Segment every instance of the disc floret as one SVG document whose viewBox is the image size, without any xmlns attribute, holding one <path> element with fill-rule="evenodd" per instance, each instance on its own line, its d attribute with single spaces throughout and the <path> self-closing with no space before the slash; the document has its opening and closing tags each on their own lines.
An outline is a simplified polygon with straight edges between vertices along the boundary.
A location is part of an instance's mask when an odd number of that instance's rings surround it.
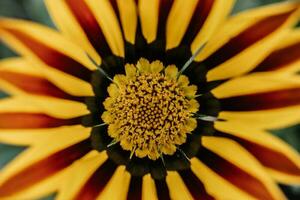
<svg viewBox="0 0 300 200">
<path fill-rule="evenodd" d="M 175 153 L 179 145 L 185 143 L 188 134 L 192 132 L 197 126 L 197 122 L 193 115 L 199 110 L 199 105 L 195 98 L 197 87 L 194 85 L 189 85 L 189 81 L 187 77 L 183 75 L 178 76 L 178 70 L 176 66 L 170 65 L 165 68 L 160 61 L 155 61 L 151 63 L 142 57 L 136 65 L 128 64 L 125 67 L 126 75 L 115 75 L 113 82 L 109 85 L 108 90 L 109 95 L 103 103 L 106 110 L 102 115 L 102 119 L 108 126 L 108 134 L 116 141 L 120 142 L 121 147 L 126 150 L 131 151 L 131 154 L 141 158 L 147 157 L 153 160 L 157 159 L 163 154 L 171 155 Z"/>
</svg>

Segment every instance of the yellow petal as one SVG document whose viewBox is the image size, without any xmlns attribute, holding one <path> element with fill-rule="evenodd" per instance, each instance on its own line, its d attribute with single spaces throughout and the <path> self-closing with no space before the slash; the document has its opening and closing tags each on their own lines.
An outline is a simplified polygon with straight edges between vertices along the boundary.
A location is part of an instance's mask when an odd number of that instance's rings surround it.
<svg viewBox="0 0 300 200">
<path fill-rule="evenodd" d="M 215 128 L 223 133 L 228 134 L 228 137 L 234 139 L 238 142 L 258 159 L 268 170 L 271 176 L 278 181 L 287 184 L 300 184 L 300 157 L 298 153 L 289 146 L 289 145 L 278 138 L 265 131 L 261 130 L 241 124 L 237 123 L 225 122 L 215 122 Z"/>
<path fill-rule="evenodd" d="M 56 198 L 57 200 L 74 199 L 76 195 L 92 175 L 107 159 L 107 155 L 105 151 L 100 153 L 94 150 L 95 151 L 92 151 L 83 158 L 79 160 L 70 167 L 66 173 L 66 174 L 63 180 L 61 180 L 62 184 L 61 188 Z"/>
<path fill-rule="evenodd" d="M 171 49 L 179 45 L 180 42 L 184 35 L 192 17 L 197 4 L 197 1 L 193 0 L 191 1 L 179 0 L 175 0 L 168 17 L 166 31 L 166 49 Z"/>
<path fill-rule="evenodd" d="M 296 124 L 300 122 L 300 116 L 296 114 L 300 113 L 300 106 L 292 106 L 283 108 L 278 109 L 264 110 L 259 111 L 241 112 L 234 112 L 224 111 L 220 112 L 219 117 L 221 119 L 228 120 L 226 121 L 242 123 L 248 126 L 249 126 L 249 122 L 251 122 L 251 126 L 263 129 L 277 129 L 282 128 Z"/>
<path fill-rule="evenodd" d="M 0 86 L 2 90 L 12 95 L 19 95 L 30 94 L 36 96 L 40 96 L 54 98 L 58 98 L 66 100 L 70 100 L 79 101 L 83 99 L 81 97 L 74 96 L 64 91 L 45 77 L 42 73 L 32 66 L 32 64 L 24 59 L 16 57 L 17 58 L 10 58 L 4 59 L 0 61 L 0 80 L 1 84 Z"/>
<path fill-rule="evenodd" d="M 28 95 L 19 95 L 13 97 L 7 98 L 0 100 L 0 113 L 13 112 L 39 113 L 43 113 L 56 118 L 65 119 L 77 117 L 85 115 L 89 113 L 87 109 L 85 104 L 77 102 L 64 100 L 59 100 L 51 98 L 43 97 L 39 97 Z"/>
<path fill-rule="evenodd" d="M 63 156 L 62 152 L 67 153 L 71 153 L 73 157 L 65 157 L 63 161 L 66 168 L 69 165 L 78 157 L 78 159 L 90 151 L 90 148 L 86 139 L 89 137 L 90 131 L 86 132 L 75 132 L 74 131 L 65 132 L 61 134 L 56 134 L 56 137 L 46 137 L 38 143 L 24 151 L 20 154 L 3 168 L 0 174 L 0 193 L 2 197 L 21 194 L 26 191 L 36 187 L 40 189 L 42 188 L 46 188 L 48 178 L 51 178 L 50 174 L 54 172 L 53 177 L 55 175 L 65 168 L 60 165 L 58 158 L 62 161 L 62 157 L 57 157 L 56 159 L 57 163 L 53 162 L 47 164 L 50 158 L 54 159 L 53 155 L 58 155 Z M 30 193 L 37 195 L 44 191 L 33 189 Z M 51 171 L 51 164 L 60 166 L 56 169 L 54 165 L 55 171 Z M 50 190 L 52 186 L 57 188 L 60 185 L 53 185 L 53 181 L 52 184 L 49 184 Z M 36 170 L 33 170 L 35 166 L 39 166 Z M 22 175 L 22 173 L 28 174 L 26 176 Z M 41 165 L 48 165 L 46 166 L 40 166 Z M 40 173 L 43 171 L 44 169 L 44 173 Z M 23 178 L 20 178 L 21 174 Z M 49 176 L 47 176 L 49 171 Z M 42 186 L 38 185 L 42 184 Z"/>
<path fill-rule="evenodd" d="M 212 170 L 203 163 L 196 158 L 192 158 L 194 159 L 191 159 L 191 168 L 193 172 L 203 183 L 207 192 L 217 199 L 250 199 L 255 200 L 251 196 L 235 187 L 235 186 L 228 182 Z"/>
<path fill-rule="evenodd" d="M 142 192 L 142 199 L 145 200 L 157 200 L 158 198 L 156 192 L 156 188 L 154 180 L 152 179 L 150 174 L 148 174 L 143 177 Z"/>
<path fill-rule="evenodd" d="M 109 199 L 113 200 L 126 199 L 130 181 L 130 176 L 129 172 L 126 171 L 125 166 L 119 166 L 111 179 L 107 184 L 107 185 L 103 191 L 97 199 L 98 200 L 104 200 Z"/>
<path fill-rule="evenodd" d="M 99 24 L 111 49 L 114 54 L 119 56 L 124 57 L 124 44 L 121 30 L 115 13 L 112 7 L 112 6 L 108 0 L 104 0 L 100 1 L 96 0 L 86 0 L 87 5 L 88 5 Z"/>
<path fill-rule="evenodd" d="M 287 37 L 280 41 L 272 53 L 263 61 L 255 68 L 255 71 L 261 72 L 262 71 L 270 71 L 275 72 L 281 74 L 292 75 L 300 71 L 300 64 L 299 66 L 300 60 L 299 52 L 300 46 L 300 30 L 299 28 L 290 31 Z"/>
<path fill-rule="evenodd" d="M 77 126 L 60 127 L 56 128 L 36 129 L 22 129 L 24 130 L 16 129 L 9 129 L 11 130 L 4 129 L 0 129 L 0 142 L 5 143 L 16 145 L 25 146 L 31 145 L 36 146 L 47 141 L 48 140 L 55 140 L 57 134 L 58 135 L 64 135 L 69 136 L 75 133 L 78 134 L 82 133 L 84 136 L 84 134 L 88 135 L 92 129 L 86 128 L 80 125 L 75 125 Z"/>
<path fill-rule="evenodd" d="M 241 75 L 254 69 L 273 49 L 280 40 L 287 36 L 289 27 L 290 29 L 297 21 L 299 16 L 299 12 L 294 10 L 299 4 L 291 2 L 293 3 L 284 3 L 276 5 L 266 6 L 268 7 L 247 11 L 237 15 L 228 20 L 218 32 L 218 34 L 210 40 L 210 42 L 203 51 L 203 54 L 195 60 L 201 60 L 224 45 L 234 45 L 237 47 L 231 47 L 233 53 L 229 52 L 224 53 L 216 52 L 219 55 L 223 56 L 225 59 L 223 63 L 218 63 L 221 61 L 217 61 L 216 67 L 213 66 L 216 64 L 208 63 L 211 67 L 215 67 L 208 72 L 207 77 L 209 81 L 219 80 Z M 254 42 L 247 44 L 246 41 L 250 40 L 250 33 L 246 33 L 249 27 L 255 27 L 256 23 L 263 27 L 261 23 L 268 24 L 276 22 L 275 17 L 278 16 L 278 22 L 272 26 L 275 30 L 269 33 L 258 41 L 256 41 L 254 37 Z M 234 50 L 239 49 L 240 45 L 244 48 L 238 52 L 234 52 Z M 237 40 L 238 35 L 242 35 L 244 39 Z M 224 59 L 217 56 L 214 58 L 207 58 L 210 59 Z M 227 54 L 229 55 L 227 60 Z M 242 34 L 246 31 L 244 35 Z"/>
<path fill-rule="evenodd" d="M 158 27 L 159 7 L 159 0 L 151 0 L 153 1 L 145 0 L 139 0 L 138 5 L 139 16 L 141 21 L 141 24 L 142 32 L 147 42 L 149 43 L 153 42 L 156 38 L 157 31 Z"/>
<path fill-rule="evenodd" d="M 279 188 L 275 183 L 268 175 L 264 170 L 261 165 L 257 162 L 255 158 L 239 145 L 231 140 L 225 138 L 207 137 L 203 137 L 202 140 L 203 146 L 215 153 L 219 156 L 233 164 L 250 175 L 255 179 L 256 179 L 267 189 L 268 195 L 271 195 L 273 199 L 285 199 L 284 195 Z M 256 195 L 262 195 L 261 193 Z"/>
<path fill-rule="evenodd" d="M 195 38 L 191 45 L 191 49 L 194 54 L 200 46 L 201 46 L 210 39 L 213 34 L 217 31 L 219 27 L 226 19 L 235 3 L 235 0 L 225 0 L 227 1 L 220 0 L 216 0 L 205 22 L 201 28 L 201 29 Z"/>
<path fill-rule="evenodd" d="M 286 89 L 300 86 L 300 78 L 296 76 L 286 76 L 280 73 L 267 72 L 263 73 L 250 74 L 245 76 L 232 79 L 228 81 L 213 89 L 212 92 L 218 99 L 223 98 L 242 95 L 259 93 L 264 92 L 274 91 L 282 89 Z"/>
<path fill-rule="evenodd" d="M 66 39 L 56 32 L 43 26 L 21 20 L 1 19 L 0 24 L 0 35 L 2 40 L 28 60 L 36 70 L 40 72 L 59 87 L 73 95 L 84 96 L 88 96 L 93 95 L 91 85 L 82 79 L 88 79 L 88 74 L 96 68 L 90 61 L 83 50 Z M 44 47 L 43 49 L 39 49 L 39 52 L 35 51 L 38 49 L 33 50 L 31 46 L 28 48 L 29 37 L 31 42 L 33 41 Z M 77 75 L 77 77 L 71 75 L 59 70 L 52 66 L 50 66 L 46 63 L 54 63 L 59 64 L 59 67 L 63 67 L 70 73 Z M 56 55 L 50 55 L 46 51 L 56 52 Z M 65 66 L 66 63 L 72 64 L 76 63 L 76 66 Z M 58 54 L 61 58 L 57 58 Z M 38 57 L 37 53 L 41 54 Z M 80 80 L 78 77 L 83 77 Z M 50 41 L 49 38 L 53 38 Z M 24 42 L 27 42 L 26 46 Z M 81 70 L 83 73 L 77 70 Z M 43 60 L 41 57 L 42 54 Z"/>
<path fill-rule="evenodd" d="M 51 177 L 50 177 L 46 180 L 39 183 L 21 192 L 17 193 L 14 194 L 8 197 L 1 197 L 2 200 L 8 200 L 25 199 L 41 199 L 45 197 L 45 196 L 49 196 L 50 194 L 58 192 L 56 191 L 61 187 L 61 183 L 63 179 L 64 180 L 66 172 L 66 170 L 62 170 L 64 171 L 59 172 L 55 175 Z"/>
<path fill-rule="evenodd" d="M 177 172 L 170 172 L 172 171 L 168 172 L 166 180 L 170 191 L 170 195 L 171 199 L 178 200 L 192 200 L 193 198 L 184 183 L 180 176 Z"/>
<path fill-rule="evenodd" d="M 84 49 L 97 63 L 101 63 L 101 58 L 93 47 L 88 38 L 86 34 L 76 19 L 76 18 L 72 13 L 72 12 L 64 0 L 46 0 L 45 3 L 47 7 L 49 13 L 52 19 L 60 31 L 67 37 Z"/>
<path fill-rule="evenodd" d="M 135 3 L 134 0 L 126 0 L 128 1 L 121 0 L 117 0 L 117 4 L 119 9 L 120 14 L 120 18 L 122 25 L 124 34 L 126 41 L 127 41 L 133 44 L 135 43 L 135 39 L 137 26 L 137 8 Z"/>
</svg>

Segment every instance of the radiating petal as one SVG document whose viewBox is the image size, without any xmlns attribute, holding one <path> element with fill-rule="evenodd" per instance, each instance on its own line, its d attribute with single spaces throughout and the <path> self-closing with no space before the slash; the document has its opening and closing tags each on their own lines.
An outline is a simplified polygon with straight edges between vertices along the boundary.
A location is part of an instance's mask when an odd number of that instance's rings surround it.
<svg viewBox="0 0 300 200">
<path fill-rule="evenodd" d="M 73 199 L 79 200 L 83 199 L 92 200 L 96 199 L 105 189 L 115 172 L 117 167 L 113 161 L 107 160 L 99 167 L 98 167 L 81 188 L 74 198 Z"/>
<path fill-rule="evenodd" d="M 300 116 L 296 113 L 300 113 L 300 107 L 299 105 L 297 106 L 292 106 L 283 108 L 266 110 L 237 112 L 229 111 L 222 111 L 220 112 L 218 117 L 227 121 L 241 123 L 247 126 L 249 126 L 249 122 L 251 122 L 251 126 L 262 129 L 276 129 L 283 128 L 289 126 L 291 126 L 300 122 Z"/>
<path fill-rule="evenodd" d="M 216 199 L 214 197 L 210 195 L 204 186 L 203 182 L 193 173 L 191 169 L 186 169 L 188 170 L 183 170 L 179 171 L 180 176 L 184 182 L 194 199 L 199 199 L 212 200 Z"/>
<path fill-rule="evenodd" d="M 34 95 L 38 95 L 58 98 L 77 101 L 83 101 L 82 97 L 72 96 L 74 95 L 69 94 L 62 90 L 51 82 L 44 76 L 42 76 L 40 72 L 33 67 L 32 67 L 31 63 L 22 58 L 8 58 L 0 61 L 0 81 L 3 82 L 3 81 L 7 82 L 12 85 L 6 89 L 3 83 L 1 83 L 1 89 L 6 92 L 10 94 L 19 94 L 26 93 Z"/>
<path fill-rule="evenodd" d="M 279 41 L 288 35 L 288 29 L 292 27 L 298 20 L 299 14 L 299 3 L 295 2 L 287 2 L 281 4 L 273 5 L 258 9 L 250 10 L 234 16 L 225 23 L 211 40 L 196 60 L 203 60 L 209 70 L 206 78 L 210 81 L 224 79 L 240 75 L 250 71 L 258 64 L 269 54 Z"/>
<path fill-rule="evenodd" d="M 10 109 L 17 111 L 16 106 L 26 107 L 35 106 L 37 111 L 40 111 L 51 116 L 62 118 L 71 118 L 88 114 L 88 110 L 83 102 L 85 97 L 78 97 L 69 94 L 59 88 L 43 76 L 25 60 L 21 58 L 10 58 L 0 61 L 0 89 L 13 96 L 13 98 L 0 100 L 0 107 L 7 110 Z"/>
<path fill-rule="evenodd" d="M 135 39 L 137 27 L 138 20 L 137 13 L 137 8 L 136 4 L 134 0 L 126 0 L 128 1 L 120 0 L 113 0 L 116 1 L 118 8 L 123 31 L 124 35 L 126 41 L 132 44 L 136 43 L 135 42 Z"/>
<path fill-rule="evenodd" d="M 231 140 L 225 138 L 211 137 L 203 137 L 202 140 L 203 147 L 200 151 L 197 156 L 202 162 L 225 180 L 227 181 L 227 184 L 232 184 L 240 190 L 249 195 L 253 198 L 258 199 L 285 199 L 284 195 L 275 183 L 264 170 L 261 165 L 257 162 L 255 158 L 239 145 Z M 215 188 L 215 191 L 211 193 L 218 196 L 224 192 Z M 206 180 L 201 179 L 207 187 L 207 190 L 210 191 L 209 186 L 204 182 L 210 182 Z M 204 171 L 198 173 L 205 173 Z"/>
<path fill-rule="evenodd" d="M 168 17 L 166 31 L 167 36 L 166 37 L 166 47 L 167 49 L 171 49 L 179 45 L 190 23 L 193 16 L 195 10 L 195 14 L 200 15 L 200 18 L 198 15 L 198 20 L 201 21 L 201 14 L 204 15 L 203 11 L 201 9 L 205 10 L 205 5 L 208 1 L 206 0 L 202 1 L 198 1 L 192 0 L 194 1 L 175 0 Z M 209 1 L 211 5 L 213 1 Z M 205 21 L 205 17 L 203 17 L 204 19 Z M 209 7 L 211 6 L 210 4 Z"/>
<path fill-rule="evenodd" d="M 300 29 L 297 29 L 292 31 L 277 45 L 275 50 L 258 65 L 254 70 L 254 72 L 272 71 L 274 72 L 292 74 L 300 71 Z"/>
<path fill-rule="evenodd" d="M 94 43 L 93 36 L 96 31 L 95 27 L 91 32 L 88 28 L 89 23 L 83 23 L 89 19 L 88 17 L 88 13 L 79 15 L 80 10 L 74 8 L 68 5 L 67 1 L 63 0 L 46 0 L 45 3 L 47 7 L 49 13 L 52 19 L 57 27 L 64 35 L 72 40 L 82 47 L 93 59 L 99 63 L 101 58 L 96 50 L 100 52 L 97 45 L 99 45 L 98 43 Z M 103 39 L 99 33 L 98 37 L 99 43 Z M 70 5 L 73 5 L 71 1 L 68 1 Z M 90 24 L 95 21 L 89 20 Z M 83 11 L 85 7 L 82 7 L 81 12 Z M 76 1 L 80 4 L 82 1 Z"/>
<path fill-rule="evenodd" d="M 195 15 L 194 16 L 195 20 L 194 21 L 196 22 L 197 26 L 193 26 L 193 24 L 190 24 L 190 27 L 195 27 L 193 32 L 191 32 L 187 31 L 185 37 L 187 39 L 194 39 L 191 45 L 192 52 L 195 53 L 200 46 L 201 46 L 211 38 L 216 32 L 221 24 L 224 23 L 230 12 L 235 3 L 235 0 L 213 0 L 215 1 L 209 0 L 205 0 L 206 4 L 205 5 L 206 9 L 203 9 L 202 17 L 200 21 L 198 17 L 199 16 Z M 192 38 L 190 35 L 191 33 L 193 36 Z M 209 5 L 212 3 L 213 1 L 213 5 Z M 205 14 L 204 16 L 203 14 L 204 12 Z"/>
<path fill-rule="evenodd" d="M 80 5 L 86 3 L 90 11 L 86 10 L 87 11 L 81 14 L 88 14 L 86 12 L 92 12 L 91 13 L 94 17 L 98 23 L 104 35 L 109 46 L 114 54 L 119 56 L 124 57 L 124 43 L 120 26 L 115 12 L 109 0 L 104 0 L 100 1 L 96 0 L 85 0 L 80 3 Z M 79 5 L 79 2 L 75 0 L 66 0 L 72 4 L 76 4 L 73 6 Z M 82 7 L 79 8 L 82 9 Z"/>
<path fill-rule="evenodd" d="M 0 129 L 0 142 L 9 144 L 18 145 L 22 146 L 37 145 L 48 140 L 54 140 L 57 135 L 66 135 L 68 136 L 74 134 L 86 134 L 90 133 L 91 129 L 84 127 L 80 125 L 75 125 L 77 126 L 68 126 L 53 128 L 48 128 L 26 129 Z"/>
<path fill-rule="evenodd" d="M 154 180 L 152 179 L 150 174 L 148 174 L 143 177 L 142 188 L 142 199 L 145 200 L 157 200 L 158 198 L 156 193 L 155 184 Z M 139 199 L 141 199 L 140 197 Z"/>
<path fill-rule="evenodd" d="M 246 193 L 240 190 L 232 184 L 220 176 L 198 159 L 194 158 L 191 161 L 191 168 L 193 172 L 203 183 L 208 193 L 209 193 L 216 199 L 251 199 L 251 196 L 250 196 Z"/>
<path fill-rule="evenodd" d="M 0 114 L 9 113 L 18 113 L 31 114 L 29 113 L 36 114 L 42 114 L 47 115 L 50 117 L 64 119 L 69 119 L 83 116 L 89 113 L 85 105 L 81 103 L 69 101 L 52 99 L 43 97 L 37 97 L 26 95 L 18 96 L 0 99 Z M 79 124 L 80 122 L 79 118 L 78 120 Z"/>
<path fill-rule="evenodd" d="M 0 29 L 1 39 L 14 49 L 19 53 L 27 58 L 32 63 L 35 68 L 43 74 L 50 80 L 62 89 L 73 95 L 84 96 L 89 96 L 93 94 L 91 86 L 86 81 L 90 81 L 92 70 L 96 68 L 90 61 L 83 50 L 58 34 L 57 32 L 37 24 L 20 20 L 5 19 L 1 19 L 0 24 Z"/>
<path fill-rule="evenodd" d="M 225 98 L 220 99 L 219 98 L 222 110 L 227 111 L 252 111 L 267 110 L 285 108 L 292 106 L 298 106 L 300 103 L 300 86 L 297 82 L 294 87 L 268 91 L 242 95 Z"/>
<path fill-rule="evenodd" d="M 74 0 L 52 1 L 46 1 L 48 9 L 59 29 L 70 38 L 75 41 L 80 45 L 97 61 L 99 61 L 99 56 L 104 57 L 111 55 L 113 52 L 115 55 L 124 56 L 121 31 L 114 11 L 108 0 L 100 1 L 92 1 L 82 0 L 78 1 Z"/>
<path fill-rule="evenodd" d="M 138 3 L 138 8 L 142 32 L 147 42 L 149 43 L 153 42 L 156 38 L 157 34 L 159 17 L 159 6 L 160 0 L 151 0 L 153 1 L 145 0 L 139 0 Z"/>
<path fill-rule="evenodd" d="M 258 130 L 254 128 L 236 123 L 224 122 L 217 122 L 214 127 L 219 131 L 218 135 L 229 138 L 237 142 L 247 150 L 259 160 L 261 164 L 265 166 L 269 171 L 272 176 L 278 181 L 288 184 L 300 184 L 300 158 L 299 154 L 288 145 L 278 138 L 262 130 Z"/>
<path fill-rule="evenodd" d="M 172 171 L 168 172 L 166 180 L 169 188 L 171 199 L 178 200 L 192 200 L 193 198 L 180 176 L 177 172 L 170 172 Z"/>
<path fill-rule="evenodd" d="M 129 172 L 126 171 L 125 166 L 119 166 L 116 170 L 110 181 L 108 183 L 106 187 L 103 191 L 98 197 L 97 200 L 102 200 L 111 199 L 113 200 L 126 199 L 128 190 L 129 189 L 130 179 L 131 176 Z"/>
<path fill-rule="evenodd" d="M 300 78 L 297 76 L 289 76 L 279 73 L 267 72 L 265 73 L 257 73 L 235 78 L 228 81 L 211 90 L 212 94 L 219 99 L 222 99 L 231 97 L 247 95 L 270 92 L 278 90 L 288 90 L 288 89 L 300 87 Z M 266 102 L 267 105 L 270 102 Z"/>
<path fill-rule="evenodd" d="M 68 132 L 42 141 L 38 144 L 31 147 L 24 151 L 1 170 L 0 177 L 0 197 L 2 198 L 7 197 L 21 193 L 40 183 L 42 183 L 70 165 L 76 160 L 81 158 L 91 150 L 88 139 L 89 133 L 85 132 Z"/>
<path fill-rule="evenodd" d="M 63 183 L 61 189 L 56 198 L 58 200 L 73 199 L 81 189 L 84 185 L 86 182 L 101 165 L 107 160 L 107 156 L 106 152 L 104 152 L 100 153 L 94 150 L 95 151 L 92 151 L 83 158 L 74 163 L 68 170 L 67 174 L 66 175 L 62 181 Z M 98 178 L 101 179 L 101 177 Z"/>
<path fill-rule="evenodd" d="M 70 111 L 70 113 L 67 112 L 65 115 L 61 114 L 60 113 L 59 117 L 55 116 L 54 110 L 49 109 L 45 109 L 41 106 L 37 106 L 32 103 L 34 102 L 28 101 L 31 99 L 11 97 L 0 100 L 0 129 L 21 129 L 44 128 L 48 128 L 55 127 L 72 125 L 81 124 L 82 118 L 83 116 L 79 115 L 78 117 L 77 115 L 80 110 L 75 110 L 75 112 Z M 43 102 L 47 104 L 47 101 Z M 58 109 L 56 111 L 58 114 Z M 72 109 L 70 106 L 69 109 Z M 42 105 L 42 103 L 39 104 Z"/>
</svg>

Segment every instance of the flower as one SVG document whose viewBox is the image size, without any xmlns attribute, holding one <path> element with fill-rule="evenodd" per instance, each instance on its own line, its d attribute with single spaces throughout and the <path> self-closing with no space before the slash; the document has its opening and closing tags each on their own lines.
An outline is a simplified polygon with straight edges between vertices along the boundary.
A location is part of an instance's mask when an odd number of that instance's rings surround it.
<svg viewBox="0 0 300 200">
<path fill-rule="evenodd" d="M 192 1 L 170 0 L 46 0 L 47 7 L 59 30 L 55 30 L 27 21 L 1 18 L 0 23 L 0 35 L 2 40 L 19 53 L 20 57 L 1 60 L 0 87 L 12 97 L 0 100 L 0 142 L 28 147 L 0 171 L 0 199 L 35 199 L 57 191 L 57 199 L 182 199 L 286 199 L 276 183 L 300 184 L 300 159 L 298 154 L 282 141 L 270 134 L 269 130 L 288 126 L 300 122 L 300 80 L 296 73 L 300 68 L 300 31 L 293 28 L 300 15 L 299 2 L 287 2 L 249 10 L 228 18 L 234 0 L 196 0 Z"/>
</svg>

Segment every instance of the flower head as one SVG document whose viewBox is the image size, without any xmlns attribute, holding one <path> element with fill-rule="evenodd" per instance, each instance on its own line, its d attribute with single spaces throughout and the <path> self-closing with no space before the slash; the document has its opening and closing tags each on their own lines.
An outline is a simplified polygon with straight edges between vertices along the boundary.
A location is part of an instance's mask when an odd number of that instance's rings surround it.
<svg viewBox="0 0 300 200">
<path fill-rule="evenodd" d="M 296 73 L 300 68 L 300 31 L 293 28 L 300 15 L 299 2 L 285 2 L 251 10 L 229 17 L 234 0 L 46 0 L 47 7 L 59 30 L 53 30 L 31 22 L 13 19 L 0 19 L 0 38 L 21 56 L 7 59 L 0 62 L 0 88 L 12 96 L 0 101 L 0 142 L 27 147 L 24 151 L 0 171 L 0 198 L 15 199 L 35 199 L 55 191 L 58 199 L 229 199 L 285 199 L 284 195 L 275 183 L 300 183 L 300 156 L 282 141 L 268 133 L 268 130 L 289 126 L 300 121 L 300 80 Z"/>
</svg>

